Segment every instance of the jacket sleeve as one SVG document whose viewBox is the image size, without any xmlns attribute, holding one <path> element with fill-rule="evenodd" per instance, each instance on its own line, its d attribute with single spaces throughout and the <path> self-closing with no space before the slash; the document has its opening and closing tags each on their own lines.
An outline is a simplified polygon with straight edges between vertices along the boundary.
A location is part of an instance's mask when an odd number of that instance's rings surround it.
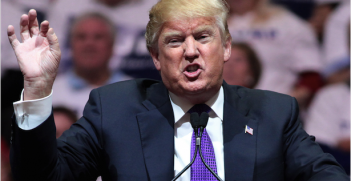
<svg viewBox="0 0 351 181">
<path fill-rule="evenodd" d="M 12 122 L 12 140 L 10 157 L 13 176 L 15 180 L 52 180 L 56 181 L 63 180 L 95 180 L 100 173 L 99 168 L 101 160 L 102 141 L 101 138 L 101 108 L 99 94 L 97 90 L 93 90 L 84 111 L 84 116 L 71 126 L 60 138 L 56 140 L 56 130 L 53 116 L 51 113 L 50 117 L 37 127 L 31 130 L 23 130 L 18 127 L 14 115 Z"/>
<path fill-rule="evenodd" d="M 291 105 L 291 114 L 290 121 L 285 125 L 284 136 L 284 142 L 285 166 L 286 170 L 285 177 L 286 180 L 298 180 L 321 181 L 332 181 L 330 180 L 346 181 L 351 180 L 344 171 L 334 158 L 334 157 L 327 153 L 324 153 L 317 143 L 316 144 L 314 136 L 309 136 L 302 128 L 300 121 L 298 121 L 298 115 L 299 113 L 296 99 L 292 98 Z"/>
</svg>

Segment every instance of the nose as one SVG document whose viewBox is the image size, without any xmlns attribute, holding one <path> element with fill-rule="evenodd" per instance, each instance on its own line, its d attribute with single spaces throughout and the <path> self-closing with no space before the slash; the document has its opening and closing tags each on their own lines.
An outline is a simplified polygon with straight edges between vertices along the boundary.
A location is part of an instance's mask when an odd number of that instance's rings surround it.
<svg viewBox="0 0 351 181">
<path fill-rule="evenodd" d="M 96 42 L 96 38 L 93 36 L 87 36 L 85 40 L 85 43 L 88 45 L 94 45 Z"/>
<path fill-rule="evenodd" d="M 192 37 L 188 37 L 187 39 L 186 37 L 184 48 L 184 56 L 186 60 L 192 61 L 197 58 L 199 57 L 199 51 L 198 49 L 196 40 Z"/>
</svg>

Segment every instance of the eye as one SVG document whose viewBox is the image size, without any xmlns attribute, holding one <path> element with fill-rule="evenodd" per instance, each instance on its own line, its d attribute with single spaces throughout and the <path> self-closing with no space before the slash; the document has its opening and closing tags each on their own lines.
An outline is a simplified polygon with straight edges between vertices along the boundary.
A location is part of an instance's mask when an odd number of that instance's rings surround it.
<svg viewBox="0 0 351 181">
<path fill-rule="evenodd" d="M 200 36 L 200 39 L 203 39 L 208 37 L 208 35 L 204 35 Z"/>
<path fill-rule="evenodd" d="M 209 38 L 210 37 L 209 34 L 202 34 L 198 36 L 197 36 L 196 40 L 199 41 L 207 41 Z"/>
<path fill-rule="evenodd" d="M 183 41 L 184 41 L 183 38 L 179 37 L 174 37 L 172 38 L 171 38 L 167 40 L 166 39 L 166 44 L 167 44 L 172 47 L 176 47 L 180 46 Z"/>
<path fill-rule="evenodd" d="M 76 34 L 74 37 L 75 39 L 81 41 L 86 39 L 86 35 L 84 34 Z"/>
<path fill-rule="evenodd" d="M 178 39 L 170 39 L 168 43 L 176 43 L 181 41 Z"/>
</svg>

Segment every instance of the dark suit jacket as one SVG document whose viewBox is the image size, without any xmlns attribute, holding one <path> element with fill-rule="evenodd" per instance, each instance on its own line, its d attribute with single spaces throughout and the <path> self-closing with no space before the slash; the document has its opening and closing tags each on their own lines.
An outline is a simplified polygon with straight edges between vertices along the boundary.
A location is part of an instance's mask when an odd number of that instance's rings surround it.
<svg viewBox="0 0 351 181">
<path fill-rule="evenodd" d="M 98 175 L 102 175 L 103 180 L 134 180 L 138 181 L 147 180 L 164 181 L 171 180 L 174 176 L 174 116 L 167 90 L 162 82 L 142 79 L 117 83 L 93 90 L 84 111 L 84 116 L 56 141 L 55 136 L 55 127 L 52 115 L 42 124 L 32 130 L 27 131 L 19 129 L 14 121 L 11 157 L 13 173 L 16 180 L 94 180 Z M 223 82 L 224 94 L 224 119 L 223 123 L 225 180 L 248 181 L 255 180 L 260 181 L 267 180 L 271 181 L 288 180 L 349 180 L 333 157 L 322 152 L 319 146 L 314 142 L 314 138 L 306 134 L 297 120 L 298 114 L 298 107 L 295 98 L 267 91 L 253 90 L 237 86 L 230 86 Z M 245 124 L 254 129 L 253 135 L 244 132 Z"/>
</svg>

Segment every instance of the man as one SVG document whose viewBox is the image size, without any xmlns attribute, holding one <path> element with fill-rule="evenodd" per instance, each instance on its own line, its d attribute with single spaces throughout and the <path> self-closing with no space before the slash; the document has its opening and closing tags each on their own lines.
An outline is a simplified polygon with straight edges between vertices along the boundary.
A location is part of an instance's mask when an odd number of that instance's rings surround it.
<svg viewBox="0 0 351 181">
<path fill-rule="evenodd" d="M 61 61 L 59 71 L 66 71 L 69 66 L 71 52 L 70 41 L 67 35 L 69 32 L 72 24 L 72 20 L 81 14 L 88 12 L 98 12 L 111 19 L 117 31 L 117 37 L 113 51 L 114 53 L 109 64 L 109 68 L 121 70 L 128 75 L 134 77 L 139 77 L 156 79 L 161 80 L 161 78 L 154 66 L 151 60 L 152 60 L 145 45 L 145 39 L 144 35 L 146 30 L 146 26 L 148 21 L 148 12 L 151 8 L 158 0 L 73 0 L 59 0 L 52 4 L 47 14 L 48 20 L 51 26 L 55 28 L 55 34 L 59 37 L 59 41 L 61 52 Z"/>
<path fill-rule="evenodd" d="M 71 39 L 71 46 L 73 66 L 68 72 L 58 75 L 53 86 L 53 106 L 64 106 L 74 111 L 81 118 L 86 101 L 88 100 L 90 91 L 94 88 L 113 83 L 130 79 L 131 78 L 119 71 L 112 72 L 108 66 L 112 56 L 115 37 L 115 29 L 113 23 L 108 19 L 102 15 L 97 13 L 87 13 L 77 17 L 72 27 L 70 35 Z"/>
<path fill-rule="evenodd" d="M 164 0 L 155 5 L 151 10 L 146 35 L 147 44 L 156 67 L 159 71 L 163 81 L 141 80 L 126 81 L 93 90 L 84 111 L 84 116 L 56 141 L 53 120 L 50 111 L 42 102 L 50 100 L 50 94 L 55 72 L 60 58 L 58 43 L 52 27 L 49 29 L 48 22 L 42 22 L 40 34 L 35 19 L 35 11 L 30 11 L 28 16 L 23 14 L 21 21 L 24 43 L 20 44 L 14 35 L 13 26 L 8 28 L 9 38 L 16 52 L 21 69 L 24 73 L 25 85 L 23 97 L 24 102 L 15 103 L 16 119 L 13 123 L 12 166 L 16 179 L 57 180 L 91 180 L 101 174 L 103 180 L 171 180 L 190 160 L 190 147 L 193 133 L 189 123 L 189 112 L 195 104 L 205 104 L 210 108 L 209 113 L 210 117 L 206 131 L 213 145 L 212 149 L 218 175 L 224 180 L 348 180 L 344 172 L 332 157 L 325 155 L 313 140 L 301 128 L 297 118 L 298 114 L 296 102 L 293 98 L 283 95 L 269 92 L 252 90 L 236 86 L 230 86 L 223 82 L 222 71 L 224 63 L 230 58 L 231 40 L 226 24 L 227 10 L 224 1 L 202 0 L 186 0 L 170 1 Z M 24 61 L 24 54 L 33 55 L 36 50 L 28 52 L 24 47 L 34 41 L 40 41 L 48 42 L 41 46 L 50 47 L 43 54 L 53 58 L 32 59 Z M 25 108 L 24 104 L 33 99 L 41 99 L 29 102 L 46 111 L 43 118 L 33 117 L 30 109 Z M 194 175 L 200 173 L 193 169 L 192 173 L 186 172 L 180 180 L 194 180 Z M 30 61 L 42 61 L 51 66 L 34 66 Z M 248 134 L 246 129 L 249 125 L 250 129 Z"/>
</svg>

